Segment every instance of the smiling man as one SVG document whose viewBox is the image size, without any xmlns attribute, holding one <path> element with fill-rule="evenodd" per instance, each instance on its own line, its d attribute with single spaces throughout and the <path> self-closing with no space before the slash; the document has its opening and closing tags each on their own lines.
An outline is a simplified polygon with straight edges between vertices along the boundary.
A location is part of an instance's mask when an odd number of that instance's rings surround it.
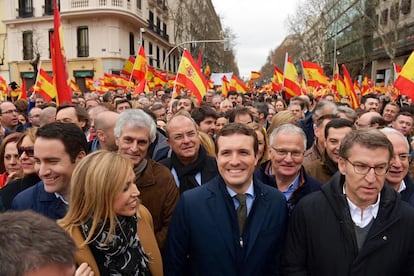
<svg viewBox="0 0 414 276">
<path fill-rule="evenodd" d="M 86 155 L 87 147 L 86 137 L 78 126 L 72 123 L 63 123 L 55 122 L 39 128 L 34 145 L 35 170 L 42 181 L 18 194 L 13 200 L 11 209 L 18 210 L 22 210 L 31 209 L 52 219 L 61 219 L 66 213 L 67 207 L 70 201 L 70 182 L 73 170 L 78 162 Z"/>
<path fill-rule="evenodd" d="M 217 137 L 217 160 L 219 175 L 207 183 L 199 187 L 183 193 L 175 211 L 169 230 L 163 258 L 165 275 L 277 275 L 280 263 L 281 247 L 287 214 L 285 199 L 279 191 L 262 183 L 253 177 L 253 172 L 257 163 L 258 142 L 256 132 L 248 126 L 238 123 L 232 123 L 223 127 Z"/>
<path fill-rule="evenodd" d="M 164 166 L 148 158 L 148 151 L 150 144 L 156 139 L 156 126 L 154 120 L 146 113 L 142 110 L 130 109 L 121 113 L 116 122 L 114 130 L 115 137 L 118 148 L 118 153 L 125 155 L 131 160 L 134 166 L 135 177 L 135 182 L 140 192 L 140 198 L 143 204 L 150 212 L 153 218 L 155 234 L 160 250 L 163 246 L 172 214 L 179 197 L 179 192 L 171 172 Z"/>
<path fill-rule="evenodd" d="M 387 137 L 391 142 L 393 146 L 394 151 L 394 155 L 390 162 L 390 168 L 386 177 L 386 182 L 395 190 L 401 194 L 401 199 L 407 202 L 414 207 L 414 183 L 411 177 L 408 173 L 411 159 L 408 142 L 404 135 L 398 131 L 392 128 L 385 128 L 381 130 Z"/>
<path fill-rule="evenodd" d="M 337 118 L 332 120 L 326 124 L 325 131 L 325 150 L 322 159 L 318 159 L 311 162 L 305 165 L 306 172 L 311 176 L 323 183 L 327 183 L 332 176 L 338 171 L 338 167 L 339 151 L 343 138 L 354 129 L 354 125 L 351 121 L 341 118 Z"/>
<path fill-rule="evenodd" d="M 338 163 L 340 173 L 336 174 L 327 185 L 323 186 L 321 191 L 313 193 L 302 200 L 296 207 L 291 218 L 285 244 L 283 267 L 283 275 L 384 275 L 414 275 L 414 209 L 400 199 L 397 192 L 384 183 L 392 159 L 394 155 L 393 146 L 386 136 L 376 129 L 354 131 L 345 136 L 341 144 Z"/>
</svg>

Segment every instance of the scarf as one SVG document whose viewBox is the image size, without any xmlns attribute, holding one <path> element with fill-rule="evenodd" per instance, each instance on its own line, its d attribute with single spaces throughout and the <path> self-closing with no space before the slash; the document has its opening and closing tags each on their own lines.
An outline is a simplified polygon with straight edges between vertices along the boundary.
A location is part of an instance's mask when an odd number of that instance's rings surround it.
<svg viewBox="0 0 414 276">
<path fill-rule="evenodd" d="M 323 161 L 323 165 L 328 172 L 329 172 L 330 176 L 333 176 L 338 170 L 338 164 L 333 161 L 328 155 L 325 149 Z"/>
<path fill-rule="evenodd" d="M 135 183 L 138 183 L 139 178 L 142 176 L 143 172 L 145 169 L 148 163 L 148 161 L 147 159 L 143 159 L 140 164 L 133 169 L 136 177 L 135 178 Z"/>
<path fill-rule="evenodd" d="M 103 253 L 105 261 L 103 265 L 108 269 L 110 275 L 125 275 L 144 276 L 151 275 L 148 265 L 149 260 L 140 243 L 137 233 L 137 220 L 136 216 L 128 217 L 123 217 L 119 216 L 117 219 L 117 223 L 114 236 L 109 234 L 109 223 L 105 225 L 103 230 L 99 235 L 98 233 L 102 226 L 102 222 L 99 222 L 94 237 L 97 237 L 88 245 L 94 247 L 102 253 Z M 92 221 L 90 218 L 86 223 L 81 225 L 82 231 L 84 236 L 87 237 L 92 225 Z M 110 235 L 107 244 L 104 243 L 105 239 Z"/>
<path fill-rule="evenodd" d="M 207 154 L 204 148 L 200 146 L 198 154 L 198 157 L 196 161 L 188 165 L 184 165 L 180 162 L 178 158 L 174 152 L 172 152 L 171 159 L 172 166 L 176 170 L 180 183 L 179 189 L 181 194 L 185 191 L 199 186 L 194 176 L 199 172 L 201 172 L 204 167 L 205 162 Z"/>
</svg>

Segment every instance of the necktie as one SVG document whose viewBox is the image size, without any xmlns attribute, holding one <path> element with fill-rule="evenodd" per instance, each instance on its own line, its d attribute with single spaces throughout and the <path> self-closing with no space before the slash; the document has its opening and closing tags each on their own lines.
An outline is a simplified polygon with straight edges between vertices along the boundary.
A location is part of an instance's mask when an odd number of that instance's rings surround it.
<svg viewBox="0 0 414 276">
<path fill-rule="evenodd" d="M 247 217 L 247 211 L 246 198 L 246 194 L 238 194 L 235 196 L 238 201 L 239 201 L 239 206 L 236 211 L 237 211 L 237 217 L 239 226 L 240 236 L 243 232 L 244 227 Z"/>
</svg>

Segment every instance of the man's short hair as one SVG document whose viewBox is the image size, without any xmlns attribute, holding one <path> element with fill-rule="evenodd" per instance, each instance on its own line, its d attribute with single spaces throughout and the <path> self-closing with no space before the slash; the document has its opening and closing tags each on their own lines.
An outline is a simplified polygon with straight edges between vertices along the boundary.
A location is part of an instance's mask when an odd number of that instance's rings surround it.
<svg viewBox="0 0 414 276">
<path fill-rule="evenodd" d="M 244 115 L 248 115 L 251 117 L 252 123 L 254 120 L 254 118 L 249 109 L 245 107 L 237 107 L 233 109 L 229 112 L 229 123 L 234 123 L 237 116 Z"/>
<path fill-rule="evenodd" d="M 354 123 L 346 119 L 340 118 L 336 118 L 338 119 L 334 119 L 327 123 L 327 124 L 325 128 L 325 134 L 324 132 L 325 138 L 327 138 L 329 133 L 329 129 L 334 128 L 334 129 L 338 129 L 348 127 L 354 130 L 355 128 Z"/>
<path fill-rule="evenodd" d="M 371 98 L 375 99 L 379 101 L 379 99 L 378 95 L 373 93 L 371 93 L 364 95 L 361 99 L 361 104 L 365 104 L 368 99 Z"/>
<path fill-rule="evenodd" d="M 216 137 L 216 154 L 218 153 L 219 149 L 218 142 L 220 137 L 230 136 L 231 135 L 236 134 L 240 134 L 248 136 L 252 136 L 254 140 L 254 152 L 256 156 L 258 152 L 258 138 L 256 133 L 254 129 L 249 126 L 245 124 L 239 123 L 230 123 L 226 125 L 225 125 L 219 132 Z"/>
<path fill-rule="evenodd" d="M 114 130 L 114 134 L 116 138 L 120 137 L 124 128 L 128 127 L 129 128 L 147 128 L 149 131 L 149 138 L 151 143 L 155 141 L 156 137 L 156 125 L 152 117 L 144 111 L 139 109 L 129 109 L 121 113 L 117 120 Z"/>
<path fill-rule="evenodd" d="M 413 116 L 410 112 L 406 111 L 402 111 L 400 112 L 395 116 L 394 121 L 396 121 L 399 117 L 400 116 L 404 116 L 411 117 L 413 120 L 414 122 L 414 118 Z"/>
<path fill-rule="evenodd" d="M 333 114 L 325 114 L 318 118 L 315 124 L 316 127 L 318 128 L 322 125 L 324 121 L 328 119 L 329 120 L 331 120 L 339 118 L 337 115 Z"/>
<path fill-rule="evenodd" d="M 393 156 L 393 146 L 389 139 L 386 136 L 386 135 L 379 130 L 370 128 L 371 129 L 361 129 L 352 131 L 345 136 L 341 144 L 339 151 L 339 156 L 345 159 L 349 159 L 349 152 L 352 147 L 356 144 L 366 148 L 374 150 L 378 148 L 383 148 L 388 150 L 389 154 L 389 162 Z"/>
<path fill-rule="evenodd" d="M 333 110 L 333 112 L 331 113 L 336 114 L 337 112 L 337 106 L 335 103 L 325 100 L 321 100 L 315 105 L 314 109 L 313 114 L 318 117 L 322 115 L 322 111 L 323 112 L 325 108 L 332 108 Z"/>
<path fill-rule="evenodd" d="M 43 267 L 51 265 L 75 266 L 75 255 L 77 248 L 71 237 L 54 221 L 32 211 L 9 211 L 4 213 L 0 213 L 0 264 L 0 275 L 7 275 L 16 276 L 31 272 Z"/>
<path fill-rule="evenodd" d="M 198 125 L 207 118 L 210 117 L 217 119 L 218 117 L 217 113 L 213 108 L 204 105 L 197 108 L 194 108 L 191 112 L 191 116 L 197 124 Z"/>
<path fill-rule="evenodd" d="M 79 122 L 84 121 L 85 121 L 85 126 L 81 129 L 85 132 L 89 129 L 90 125 L 90 120 L 88 112 L 83 108 L 76 105 L 70 104 L 64 104 L 57 107 L 56 114 L 61 110 L 72 107 L 75 109 L 76 116 Z"/>
<path fill-rule="evenodd" d="M 302 129 L 302 128 L 299 127 L 293 124 L 288 123 L 280 126 L 279 127 L 274 129 L 270 135 L 269 143 L 273 144 L 273 142 L 277 134 L 282 133 L 293 134 L 297 134 L 301 136 L 303 138 L 304 142 L 304 149 L 306 149 L 307 138 L 306 135 Z"/>
<path fill-rule="evenodd" d="M 259 114 L 264 114 L 265 119 L 269 114 L 269 108 L 267 103 L 261 102 L 259 103 L 255 103 L 254 102 L 253 107 L 256 108 Z"/>
<path fill-rule="evenodd" d="M 132 104 L 131 103 L 128 99 L 124 98 L 119 98 L 114 102 L 115 104 L 115 109 L 117 109 L 118 105 L 122 104 L 123 103 L 128 103 L 129 107 L 132 108 Z"/>
<path fill-rule="evenodd" d="M 65 148 L 66 153 L 70 155 L 71 162 L 75 163 L 77 157 L 80 152 L 87 152 L 87 141 L 85 135 L 82 131 L 77 125 L 73 123 L 69 123 L 53 122 L 54 123 L 47 124 L 39 128 L 37 133 L 36 138 L 52 139 L 56 139 L 62 142 Z"/>
</svg>

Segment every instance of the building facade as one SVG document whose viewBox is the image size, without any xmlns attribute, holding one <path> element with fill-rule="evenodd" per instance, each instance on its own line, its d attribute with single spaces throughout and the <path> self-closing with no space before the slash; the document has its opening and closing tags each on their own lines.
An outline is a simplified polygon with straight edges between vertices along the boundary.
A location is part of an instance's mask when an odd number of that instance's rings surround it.
<svg viewBox="0 0 414 276">
<path fill-rule="evenodd" d="M 174 9 L 182 1 L 168 0 L 66 0 L 58 2 L 63 32 L 65 52 L 67 60 L 67 70 L 70 78 L 75 80 L 83 91 L 85 91 L 85 78 L 95 78 L 102 77 L 104 73 L 119 73 L 130 55 L 137 55 L 140 45 L 144 45 L 149 65 L 159 69 L 173 72 L 177 70 L 182 48 L 172 51 L 174 47 L 190 35 L 186 29 L 177 24 L 173 15 Z M 6 31 L 7 54 L 9 75 L 6 79 L 20 83 L 21 78 L 26 79 L 28 86 L 35 82 L 35 67 L 30 63 L 35 63 L 38 56 L 41 68 L 51 73 L 52 69 L 50 55 L 50 38 L 53 33 L 53 0 L 5 0 L 9 3 L 1 7 L 5 7 L 3 21 Z M 207 10 L 218 18 L 210 1 L 210 5 Z M 182 30 L 181 36 L 177 36 L 177 30 Z M 190 12 L 181 10 L 183 14 Z M 0 40 L 2 31 L 0 24 Z M 189 2 L 199 2 L 194 0 Z"/>
</svg>

